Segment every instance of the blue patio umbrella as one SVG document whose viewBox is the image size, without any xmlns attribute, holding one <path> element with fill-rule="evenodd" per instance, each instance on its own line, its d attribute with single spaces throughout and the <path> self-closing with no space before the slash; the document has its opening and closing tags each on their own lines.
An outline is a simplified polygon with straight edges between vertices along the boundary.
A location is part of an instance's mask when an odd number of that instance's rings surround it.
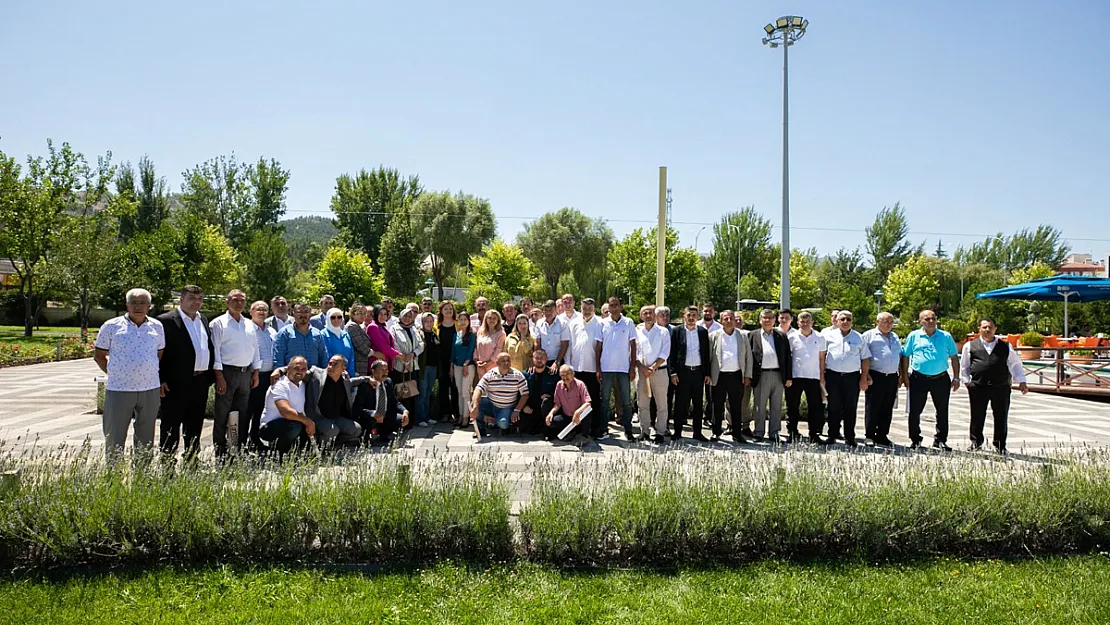
<svg viewBox="0 0 1110 625">
<path fill-rule="evenodd" d="M 1110 300 L 1110 279 L 1070 275 L 1058 275 L 1052 277 L 1036 279 L 1025 283 L 984 292 L 977 295 L 977 299 L 1007 299 L 1053 301 L 1062 301 L 1064 305 L 1064 337 L 1068 337 L 1068 302 L 1084 302 L 1104 300 Z"/>
</svg>

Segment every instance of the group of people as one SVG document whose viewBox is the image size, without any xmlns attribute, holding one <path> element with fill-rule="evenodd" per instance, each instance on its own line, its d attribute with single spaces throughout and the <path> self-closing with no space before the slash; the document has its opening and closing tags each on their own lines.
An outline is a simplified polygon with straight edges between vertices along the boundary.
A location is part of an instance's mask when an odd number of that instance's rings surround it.
<svg viewBox="0 0 1110 625">
<path fill-rule="evenodd" d="M 356 302 L 345 314 L 330 295 L 321 296 L 317 314 L 305 302 L 291 306 L 282 296 L 250 304 L 241 289 L 227 293 L 226 312 L 208 321 L 200 312 L 204 295 L 198 286 L 185 286 L 176 309 L 150 318 L 151 294 L 140 288 L 126 293 L 127 313 L 104 323 L 97 337 L 95 359 L 107 376 L 103 426 L 109 455 L 122 449 L 132 421 L 135 447 L 154 447 L 155 420 L 160 415 L 159 450 L 172 456 L 182 441 L 188 456 L 198 451 L 210 386 L 215 385 L 213 444 L 218 457 L 232 446 L 286 453 L 295 447 L 387 444 L 400 430 L 446 420 L 480 438 L 511 430 L 579 442 L 607 437 L 613 419 L 628 440 L 681 440 L 689 421 L 693 440 L 718 440 L 727 433 L 737 442 L 857 444 L 857 408 L 860 392 L 865 394 L 863 443 L 892 447 L 889 432 L 900 386 L 908 386 L 910 444 L 916 448 L 924 443 L 919 418 L 930 396 L 937 412 L 932 447 L 947 450 L 949 394 L 964 383 L 970 395 L 972 448 L 983 447 L 987 405 L 994 415 L 993 447 L 1004 453 L 1011 383 L 1027 392 L 1020 360 L 1007 343 L 994 338 L 994 322 L 982 319 L 979 338 L 967 343 L 960 359 L 952 335 L 938 327 L 934 311 L 920 312 L 920 328 L 899 341 L 891 313 L 879 313 L 875 327 L 859 334 L 850 311 L 833 311 L 833 325 L 818 332 L 810 312 L 762 310 L 758 329 L 747 331 L 734 311 L 716 312 L 712 305 L 685 307 L 680 324 L 672 326 L 667 306 L 642 306 L 636 322 L 625 314 L 621 298 L 611 297 L 599 307 L 588 297 L 578 305 L 570 293 L 537 306 L 528 298 L 504 302 L 498 312 L 485 297 L 477 298 L 473 315 L 450 301 L 410 303 L 397 311 L 389 297 L 371 308 Z M 800 432 L 803 396 L 807 407 L 805 436 Z M 236 439 L 228 441 L 229 422 L 237 429 Z M 786 439 L 780 438 L 785 400 Z"/>
</svg>

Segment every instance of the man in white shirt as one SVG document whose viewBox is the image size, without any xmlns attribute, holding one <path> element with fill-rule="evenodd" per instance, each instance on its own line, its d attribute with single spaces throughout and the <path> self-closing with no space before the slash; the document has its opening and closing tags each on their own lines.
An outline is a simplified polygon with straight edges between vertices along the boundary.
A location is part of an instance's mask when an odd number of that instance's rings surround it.
<svg viewBox="0 0 1110 625">
<path fill-rule="evenodd" d="M 585 384 L 590 395 L 592 407 L 598 407 L 600 400 L 600 382 L 597 375 L 596 347 L 601 338 L 601 321 L 595 314 L 595 302 L 591 297 L 582 300 L 581 313 L 568 322 L 569 345 L 566 362 L 574 369 L 574 376 Z M 588 421 L 594 438 L 600 438 L 607 425 L 596 418 Z"/>
<path fill-rule="evenodd" d="M 213 366 L 216 396 L 214 406 L 213 441 L 217 458 L 227 452 L 227 431 L 229 414 L 234 408 L 239 418 L 249 414 L 249 391 L 259 385 L 260 358 L 256 335 L 252 328 L 253 322 L 242 314 L 247 304 L 245 292 L 234 288 L 227 296 L 227 312 L 210 322 L 214 356 Z"/>
<path fill-rule="evenodd" d="M 698 320 L 697 325 L 706 329 L 710 336 L 715 332 L 722 329 L 722 324 L 716 320 L 716 313 L 714 305 L 710 303 L 703 304 L 701 313 L 702 317 Z M 704 418 L 705 422 L 710 424 L 714 422 L 714 411 L 715 403 L 712 396 L 713 384 L 706 384 L 703 390 L 704 400 Z"/>
<path fill-rule="evenodd" d="M 632 428 L 632 412 L 630 393 L 630 382 L 635 373 L 636 349 L 636 329 L 631 319 L 622 316 L 623 307 L 620 297 L 609 297 L 608 304 L 609 317 L 602 322 L 602 339 L 597 345 L 597 366 L 602 385 L 601 392 L 601 422 L 606 425 L 609 421 L 608 408 L 614 385 L 618 394 L 618 403 L 621 407 L 621 422 L 626 438 L 630 441 L 636 440 Z"/>
<path fill-rule="evenodd" d="M 697 325 L 699 309 L 695 306 L 687 306 L 684 315 L 685 324 L 671 330 L 671 353 L 668 359 L 668 368 L 672 386 L 676 386 L 675 397 L 672 440 L 680 440 L 687 416 L 691 413 L 691 402 L 693 418 L 692 438 L 699 441 L 708 442 L 702 431 L 703 406 L 702 401 L 705 385 L 711 382 L 710 371 L 711 364 L 709 334 L 704 327 Z"/>
<path fill-rule="evenodd" d="M 562 306 L 562 311 L 561 316 L 564 323 L 569 324 L 574 320 L 582 317 L 582 313 L 576 312 L 575 307 L 576 303 L 573 295 L 569 293 L 563 295 L 560 299 Z"/>
<path fill-rule="evenodd" d="M 482 325 L 484 321 L 486 313 L 490 310 L 490 304 L 488 298 L 480 295 L 475 301 L 475 314 L 471 316 L 470 322 L 472 329 L 476 332 Z"/>
<path fill-rule="evenodd" d="M 556 303 L 552 300 L 547 300 L 542 307 L 544 317 L 535 323 L 536 348 L 542 348 L 548 355 L 549 372 L 553 375 L 557 375 L 559 366 L 564 363 L 570 343 L 570 337 L 569 330 L 561 315 L 556 313 Z"/>
<path fill-rule="evenodd" d="M 753 362 L 752 384 L 753 388 L 755 425 L 753 437 L 757 441 L 764 441 L 764 432 L 767 431 L 767 441 L 773 444 L 779 444 L 784 389 L 792 386 L 792 358 L 788 337 L 775 327 L 776 316 L 773 310 L 762 309 L 759 319 L 761 328 L 749 333 L 749 344 L 752 350 Z"/>
<path fill-rule="evenodd" d="M 151 305 L 151 294 L 144 289 L 132 289 L 125 295 L 128 314 L 108 320 L 100 328 L 95 345 L 94 360 L 107 377 L 102 423 L 105 440 L 105 453 L 109 459 L 122 454 L 131 420 L 135 422 L 133 444 L 135 452 L 148 455 L 153 447 L 155 424 L 160 401 L 159 363 L 165 347 L 165 337 L 162 324 L 147 315 Z"/>
<path fill-rule="evenodd" d="M 994 424 L 992 443 L 996 452 L 1007 454 L 1006 444 L 1008 415 L 1012 383 L 1017 382 L 1021 393 L 1027 394 L 1028 388 L 1020 356 L 1007 342 L 998 340 L 995 335 L 996 325 L 991 318 L 983 318 L 979 325 L 980 337 L 966 342 L 963 347 L 960 368 L 960 379 L 968 389 L 971 417 L 970 428 L 971 450 L 979 450 L 984 444 L 984 429 L 988 404 L 992 409 Z"/>
<path fill-rule="evenodd" d="M 315 424 L 305 413 L 305 405 L 306 399 L 304 379 L 308 371 L 307 360 L 302 356 L 294 356 L 290 362 L 284 375 L 268 389 L 259 432 L 260 439 L 272 446 L 280 456 L 290 451 L 294 444 L 298 444 L 298 448 L 303 450 L 315 434 Z"/>
<path fill-rule="evenodd" d="M 837 317 L 838 328 L 821 333 L 826 341 L 825 379 L 829 405 L 828 442 L 833 442 L 840 437 L 842 423 L 844 443 L 850 447 L 856 446 L 855 428 L 859 394 L 867 389 L 870 380 L 869 373 L 871 356 L 869 348 L 859 333 L 852 329 L 853 317 L 851 311 L 841 310 Z"/>
<path fill-rule="evenodd" d="M 668 413 L 665 397 L 669 387 L 669 378 L 666 365 L 670 354 L 670 333 L 668 328 L 655 324 L 655 305 L 646 305 L 641 308 L 639 317 L 642 323 L 636 327 L 636 352 L 637 396 L 638 412 L 642 434 L 640 439 L 646 439 L 650 434 L 650 428 L 653 422 L 655 429 L 654 442 L 658 444 L 665 442 L 664 435 L 667 429 Z M 651 414 L 650 403 L 656 396 L 660 400 L 654 415 Z"/>
<path fill-rule="evenodd" d="M 178 308 L 157 316 L 165 331 L 166 346 L 159 367 L 162 394 L 159 443 L 161 451 L 168 455 L 175 454 L 182 437 L 186 456 L 193 456 L 198 451 L 207 405 L 209 387 L 212 383 L 212 366 L 213 352 L 207 319 L 200 313 L 204 298 L 202 289 L 195 285 L 185 285 L 180 291 L 180 303 Z"/>
<path fill-rule="evenodd" d="M 726 398 L 728 402 L 731 415 L 742 415 L 741 402 L 745 389 L 751 386 L 752 356 L 747 333 L 737 328 L 735 313 L 729 309 L 721 313 L 722 328 L 710 335 L 711 361 L 710 376 L 713 387 L 714 406 L 711 439 L 715 442 L 719 440 L 723 432 L 722 423 Z M 741 428 L 737 427 L 732 430 L 733 439 L 740 444 L 746 442 L 741 432 Z"/>
<path fill-rule="evenodd" d="M 801 396 L 805 395 L 807 402 L 807 417 L 809 441 L 816 444 L 826 444 L 820 435 L 825 424 L 822 390 L 825 380 L 826 341 L 822 335 L 813 329 L 814 320 L 811 313 L 804 311 L 798 315 L 798 329 L 790 331 L 788 335 L 791 348 L 793 380 L 791 386 L 785 390 L 788 416 L 788 430 L 791 442 L 800 442 L 801 438 L 799 430 Z"/>
<path fill-rule="evenodd" d="M 838 329 L 838 323 L 837 321 L 840 310 L 836 309 L 832 309 L 830 317 L 831 321 L 830 325 L 822 329 L 821 332 L 823 334 L 828 331 Z"/>
<path fill-rule="evenodd" d="M 789 309 L 781 309 L 778 314 L 778 327 L 781 332 L 789 336 L 790 333 L 795 330 L 792 325 L 794 317 L 793 311 Z"/>
<path fill-rule="evenodd" d="M 270 302 L 270 308 L 273 314 L 265 319 L 266 325 L 273 329 L 275 333 L 280 332 L 284 327 L 293 323 L 294 321 L 289 314 L 289 303 L 283 296 L 277 295 L 272 298 Z"/>
</svg>

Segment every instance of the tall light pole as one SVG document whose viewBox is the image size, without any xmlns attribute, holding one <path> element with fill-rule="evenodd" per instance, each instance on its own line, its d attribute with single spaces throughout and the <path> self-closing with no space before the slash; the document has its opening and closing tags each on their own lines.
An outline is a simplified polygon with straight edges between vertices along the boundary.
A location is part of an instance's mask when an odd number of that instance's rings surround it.
<svg viewBox="0 0 1110 625">
<path fill-rule="evenodd" d="M 789 264 L 790 255 L 789 232 L 789 170 L 788 147 L 788 48 L 805 35 L 809 21 L 799 16 L 784 16 L 764 26 L 765 36 L 762 40 L 763 44 L 775 48 L 782 46 L 783 50 L 783 183 L 781 281 L 780 307 L 785 309 L 790 307 L 790 287 Z"/>
<path fill-rule="evenodd" d="M 736 302 L 736 311 L 740 311 L 741 293 L 741 257 L 742 247 L 740 237 L 742 235 L 742 231 L 739 225 L 727 223 L 725 224 L 731 229 L 735 229 L 737 233 L 737 264 L 736 283 L 737 287 Z"/>
</svg>

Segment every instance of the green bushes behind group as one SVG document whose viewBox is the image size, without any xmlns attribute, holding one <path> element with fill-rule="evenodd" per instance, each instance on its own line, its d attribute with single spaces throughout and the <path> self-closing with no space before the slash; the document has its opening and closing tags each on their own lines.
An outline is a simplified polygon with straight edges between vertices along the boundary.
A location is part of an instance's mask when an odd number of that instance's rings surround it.
<svg viewBox="0 0 1110 625">
<path fill-rule="evenodd" d="M 1102 552 L 1110 542 L 1110 458 L 1103 452 L 1078 452 L 1042 463 L 1001 461 L 982 456 L 906 456 L 857 453 L 695 454 L 679 453 L 626 456 L 604 463 L 537 465 L 530 500 L 519 513 L 519 528 L 510 523 L 509 474 L 497 468 L 494 455 L 467 462 L 444 458 L 408 459 L 399 453 L 356 456 L 344 464 L 312 463 L 260 468 L 253 466 L 134 469 L 82 457 L 57 457 L 22 463 L 18 484 L 8 479 L 0 492 L 0 569 L 89 565 L 331 563 L 413 564 L 445 559 L 483 564 L 518 559 L 576 566 L 721 566 L 762 559 L 903 560 L 937 556 L 996 557 Z"/>
</svg>

